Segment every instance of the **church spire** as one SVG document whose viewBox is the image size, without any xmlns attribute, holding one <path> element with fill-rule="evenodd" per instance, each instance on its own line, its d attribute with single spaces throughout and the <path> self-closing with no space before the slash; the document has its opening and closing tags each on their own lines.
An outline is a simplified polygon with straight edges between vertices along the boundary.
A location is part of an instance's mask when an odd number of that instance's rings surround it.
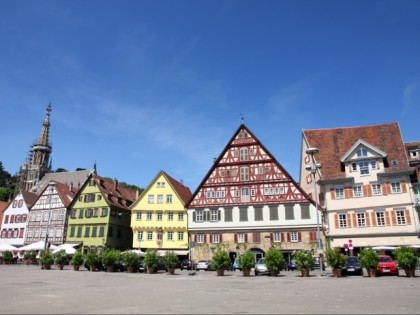
<svg viewBox="0 0 420 315">
<path fill-rule="evenodd" d="M 47 113 L 43 123 L 43 127 L 37 144 L 40 145 L 49 146 L 49 134 L 50 120 L 50 116 L 52 109 L 51 103 L 50 102 L 47 108 Z"/>
</svg>

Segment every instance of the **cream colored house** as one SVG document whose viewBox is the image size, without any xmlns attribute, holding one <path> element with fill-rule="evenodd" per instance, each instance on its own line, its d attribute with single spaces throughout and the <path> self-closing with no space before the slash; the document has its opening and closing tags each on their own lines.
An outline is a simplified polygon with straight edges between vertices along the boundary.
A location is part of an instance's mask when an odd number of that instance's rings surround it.
<svg viewBox="0 0 420 315">
<path fill-rule="evenodd" d="M 133 204 L 130 208 L 131 210 L 131 227 L 133 231 L 133 248 L 150 249 L 154 249 L 163 252 L 170 250 L 175 252 L 180 256 L 188 256 L 188 247 L 187 212 L 185 209 L 185 205 L 191 197 L 191 192 L 189 188 L 183 185 L 183 183 L 175 180 L 163 171 L 160 171 L 150 184 Z"/>
<path fill-rule="evenodd" d="M 303 130 L 301 149 L 300 185 L 312 195 L 314 191 L 313 177 L 305 167 L 311 160 L 311 156 L 306 153 L 307 148 L 319 148 L 319 153 L 314 155 L 315 162 L 322 164 L 316 175 L 320 204 L 324 209 L 324 224 L 326 228 L 327 238 L 332 247 L 340 247 L 343 251 L 351 244 L 355 254 L 363 247 L 370 246 L 381 246 L 420 245 L 419 230 L 419 217 L 415 210 L 410 178 L 414 171 L 409 163 L 398 123 L 392 123 L 371 126 L 308 130 Z"/>
</svg>

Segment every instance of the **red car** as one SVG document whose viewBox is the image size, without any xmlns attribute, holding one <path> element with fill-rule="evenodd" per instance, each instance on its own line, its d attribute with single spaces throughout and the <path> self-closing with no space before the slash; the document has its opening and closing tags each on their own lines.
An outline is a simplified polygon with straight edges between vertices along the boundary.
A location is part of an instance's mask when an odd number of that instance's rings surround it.
<svg viewBox="0 0 420 315">
<path fill-rule="evenodd" d="M 379 255 L 378 258 L 379 265 L 378 270 L 377 272 L 380 274 L 393 274 L 398 275 L 398 268 L 396 263 L 390 256 L 386 255 Z"/>
</svg>

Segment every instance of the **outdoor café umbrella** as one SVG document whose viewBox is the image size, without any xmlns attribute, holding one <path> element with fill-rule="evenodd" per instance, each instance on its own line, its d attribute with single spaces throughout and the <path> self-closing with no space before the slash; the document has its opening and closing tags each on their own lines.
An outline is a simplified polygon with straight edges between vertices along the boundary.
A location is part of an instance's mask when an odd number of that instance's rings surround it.
<svg viewBox="0 0 420 315">
<path fill-rule="evenodd" d="M 12 245 L 8 244 L 0 244 L 0 252 L 7 251 L 14 251 L 21 250 L 16 247 Z"/>
</svg>

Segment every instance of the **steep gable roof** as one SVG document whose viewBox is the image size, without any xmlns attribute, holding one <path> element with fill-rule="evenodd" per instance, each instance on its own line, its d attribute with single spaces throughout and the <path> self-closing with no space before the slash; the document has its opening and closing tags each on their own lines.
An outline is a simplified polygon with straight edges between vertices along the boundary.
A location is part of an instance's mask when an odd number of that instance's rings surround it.
<svg viewBox="0 0 420 315">
<path fill-rule="evenodd" d="M 33 193 L 25 191 L 21 191 L 23 198 L 26 204 L 28 209 L 32 207 L 32 206 L 36 201 L 38 197 L 35 193 Z"/>
<path fill-rule="evenodd" d="M 131 204 L 135 201 L 137 195 L 137 191 L 133 189 L 126 187 L 122 185 L 119 185 L 117 180 L 112 180 L 99 176 L 95 174 L 90 175 L 93 177 L 102 193 L 106 195 L 107 202 L 111 205 L 124 209 L 128 209 Z"/>
<path fill-rule="evenodd" d="M 224 158 L 228 151 L 231 147 L 235 146 L 234 142 L 242 131 L 248 133 L 249 137 L 246 141 L 250 141 L 253 145 L 260 146 L 267 156 L 266 162 L 272 162 L 277 167 L 284 177 L 283 182 L 290 182 L 293 187 L 305 198 L 298 202 L 309 202 L 313 204 L 315 203 L 298 184 L 294 180 L 292 177 L 265 147 L 260 141 L 250 130 L 245 124 L 241 124 L 237 130 L 233 135 L 221 153 L 215 161 L 210 169 L 201 182 L 189 201 L 186 206 L 188 208 L 193 202 L 195 198 L 200 191 L 205 185 L 214 171 L 219 165 Z M 284 200 L 283 203 L 287 203 L 290 201 Z M 241 163 L 235 163 L 238 165 Z"/>
<path fill-rule="evenodd" d="M 192 194 L 189 188 L 183 185 L 183 183 L 179 182 L 171 177 L 166 172 L 162 171 L 162 172 L 167 179 L 168 181 L 171 185 L 182 201 L 184 205 L 189 201 L 192 195 Z"/>
<path fill-rule="evenodd" d="M 379 149 L 387 155 L 384 160 L 386 168 L 384 172 L 391 172 L 408 170 L 410 169 L 398 122 L 397 123 L 384 124 L 355 127 L 349 127 L 326 129 L 303 130 L 303 137 L 309 147 L 318 147 L 319 153 L 315 155 L 316 162 L 322 164 L 320 171 L 323 180 L 339 179 L 345 177 L 340 160 L 356 142 L 361 140 Z M 397 161 L 397 165 L 393 165 L 393 161 Z"/>
</svg>

